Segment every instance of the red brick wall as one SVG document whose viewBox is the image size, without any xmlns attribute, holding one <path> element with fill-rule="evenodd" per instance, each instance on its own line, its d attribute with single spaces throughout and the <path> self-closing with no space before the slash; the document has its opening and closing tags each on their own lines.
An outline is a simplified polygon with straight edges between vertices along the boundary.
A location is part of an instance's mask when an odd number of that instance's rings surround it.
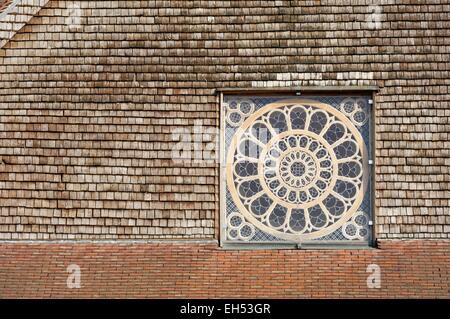
<svg viewBox="0 0 450 319">
<path fill-rule="evenodd" d="M 185 297 L 189 298 L 212 297 L 267 297 L 274 298 L 337 297 L 347 298 L 358 297 L 431 297 L 448 298 L 450 286 L 450 241 L 381 241 L 379 249 L 357 250 L 269 250 L 233 251 L 220 249 L 213 243 L 172 244 L 146 243 L 106 244 L 92 243 L 32 243 L 0 243 L 0 298 L 23 297 Z M 368 289 L 366 282 L 369 273 L 365 271 L 368 265 L 374 263 L 381 267 L 381 289 Z M 68 274 L 66 269 L 69 264 L 78 264 L 81 269 L 81 289 L 68 289 L 66 283 Z"/>
</svg>

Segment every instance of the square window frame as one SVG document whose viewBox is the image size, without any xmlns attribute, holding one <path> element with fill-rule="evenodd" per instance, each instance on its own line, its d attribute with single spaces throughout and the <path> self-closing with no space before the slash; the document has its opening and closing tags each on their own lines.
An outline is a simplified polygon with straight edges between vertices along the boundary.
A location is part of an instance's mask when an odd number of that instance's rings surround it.
<svg viewBox="0 0 450 319">
<path fill-rule="evenodd" d="M 376 171 L 376 147 L 377 143 L 376 120 L 376 105 L 375 101 L 376 95 L 379 91 L 379 86 L 309 86 L 307 87 L 288 87 L 266 88 L 219 88 L 214 91 L 218 95 L 219 101 L 219 203 L 219 211 L 216 220 L 218 224 L 215 228 L 218 232 L 219 247 L 228 250 L 259 250 L 263 249 L 267 250 L 292 249 L 377 249 L 377 227 L 376 185 L 377 180 Z M 226 205 L 226 171 L 225 132 L 225 116 L 223 107 L 225 95 L 254 96 L 292 96 L 293 98 L 303 96 L 342 96 L 346 95 L 359 96 L 363 96 L 370 99 L 369 142 L 372 146 L 368 155 L 370 176 L 368 184 L 368 189 L 371 205 L 370 211 L 372 224 L 370 228 L 370 238 L 365 242 L 355 242 L 345 241 L 341 242 L 333 241 L 322 241 L 297 243 L 288 241 L 284 242 L 232 242 L 226 238 Z"/>
</svg>

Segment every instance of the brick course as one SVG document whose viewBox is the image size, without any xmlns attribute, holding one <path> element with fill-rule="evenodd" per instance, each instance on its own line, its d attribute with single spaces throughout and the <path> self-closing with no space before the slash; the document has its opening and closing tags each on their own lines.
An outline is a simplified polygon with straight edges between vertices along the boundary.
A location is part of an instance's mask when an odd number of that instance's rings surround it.
<svg viewBox="0 0 450 319">
<path fill-rule="evenodd" d="M 423 240 L 403 241 L 390 240 L 380 242 L 379 249 L 357 250 L 266 250 L 238 251 L 222 250 L 213 243 L 185 243 L 181 244 L 157 243 L 112 244 L 88 243 L 34 243 L 0 244 L 0 298 L 26 297 L 31 298 L 119 297 L 136 298 L 142 297 L 151 298 L 179 297 L 184 298 L 299 298 L 380 298 L 449 298 L 450 280 L 450 241 Z M 67 289 L 66 282 L 68 274 L 66 269 L 72 263 L 81 267 L 81 289 Z M 376 263 L 381 269 L 381 289 L 368 289 L 366 282 L 368 276 L 367 265 Z"/>
</svg>

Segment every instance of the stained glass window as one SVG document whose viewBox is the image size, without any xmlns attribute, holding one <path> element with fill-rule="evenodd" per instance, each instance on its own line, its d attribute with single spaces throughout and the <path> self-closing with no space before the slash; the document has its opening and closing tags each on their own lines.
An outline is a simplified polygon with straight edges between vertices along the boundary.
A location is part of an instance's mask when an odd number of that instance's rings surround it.
<svg viewBox="0 0 450 319">
<path fill-rule="evenodd" d="M 224 95 L 222 104 L 223 132 L 223 183 L 222 242 L 290 242 L 297 243 L 321 241 L 332 242 L 355 241 L 369 243 L 372 224 L 370 186 L 370 126 L 371 100 L 369 96 L 318 96 L 301 98 L 285 96 L 244 96 Z"/>
</svg>

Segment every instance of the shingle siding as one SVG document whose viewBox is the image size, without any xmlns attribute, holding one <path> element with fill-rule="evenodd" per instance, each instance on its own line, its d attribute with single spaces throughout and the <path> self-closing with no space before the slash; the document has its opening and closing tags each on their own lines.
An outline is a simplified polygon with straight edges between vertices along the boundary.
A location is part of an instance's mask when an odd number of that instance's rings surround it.
<svg viewBox="0 0 450 319">
<path fill-rule="evenodd" d="M 376 158 L 375 221 L 378 238 L 449 238 L 450 230 L 450 71 L 450 5 L 445 1 L 381 1 L 380 7 L 371 7 L 364 1 L 299 1 L 50 1 L 0 48 L 0 239 L 81 239 L 218 238 L 219 190 L 219 165 L 216 161 L 176 163 L 172 159 L 172 151 L 177 142 L 172 134 L 181 128 L 192 132 L 195 124 L 211 129 L 219 128 L 219 100 L 215 88 L 264 88 L 298 86 L 380 86 L 375 98 L 375 152 Z M 379 21 L 370 13 L 374 10 L 382 15 Z M 80 5 L 81 17 L 77 18 L 76 3 Z M 204 147 L 209 136 L 203 135 Z"/>
</svg>

